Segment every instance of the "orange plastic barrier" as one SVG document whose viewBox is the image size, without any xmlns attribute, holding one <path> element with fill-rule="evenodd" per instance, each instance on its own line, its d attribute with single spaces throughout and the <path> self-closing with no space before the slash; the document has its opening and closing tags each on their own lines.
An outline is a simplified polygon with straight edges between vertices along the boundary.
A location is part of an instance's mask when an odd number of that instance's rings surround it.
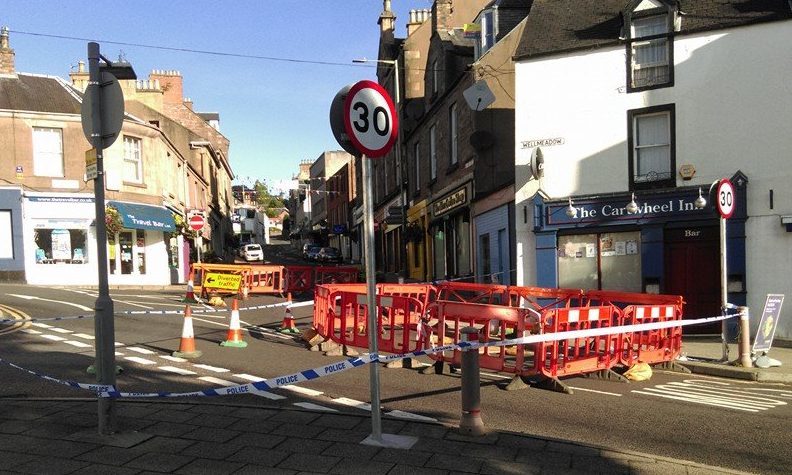
<svg viewBox="0 0 792 475">
<path fill-rule="evenodd" d="M 321 266 L 314 268 L 314 285 L 341 283 L 354 283 L 359 281 L 359 276 L 360 270 L 356 267 L 347 266 L 343 267 L 339 266 L 335 267 L 325 267 Z"/>
<path fill-rule="evenodd" d="M 682 340 L 682 326 L 671 328 L 624 333 L 620 334 L 620 345 L 619 360 L 621 364 L 629 367 L 638 362 L 652 364 L 675 361 L 681 352 Z M 678 320 L 682 320 L 682 310 L 681 305 L 655 305 L 651 306 L 633 305 L 624 309 L 623 325 L 628 325 Z"/>
<path fill-rule="evenodd" d="M 442 282 L 437 285 L 437 300 L 463 302 L 485 304 L 508 305 L 508 287 L 504 285 L 486 284 L 459 282 Z"/>
<path fill-rule="evenodd" d="M 257 265 L 252 267 L 246 275 L 245 283 L 250 293 L 284 294 L 285 290 L 284 279 L 285 267 L 274 265 Z"/>
<path fill-rule="evenodd" d="M 618 361 L 619 334 L 597 336 L 539 343 L 536 349 L 536 367 L 542 375 L 551 378 L 594 372 L 612 368 Z M 554 309 L 543 312 L 543 333 L 553 333 L 609 327 L 619 325 L 619 314 L 614 306 L 577 307 Z"/>
<path fill-rule="evenodd" d="M 313 290 L 314 286 L 314 266 L 288 266 L 284 268 L 283 278 L 284 282 L 284 291 L 290 293 L 299 293 Z"/>
</svg>

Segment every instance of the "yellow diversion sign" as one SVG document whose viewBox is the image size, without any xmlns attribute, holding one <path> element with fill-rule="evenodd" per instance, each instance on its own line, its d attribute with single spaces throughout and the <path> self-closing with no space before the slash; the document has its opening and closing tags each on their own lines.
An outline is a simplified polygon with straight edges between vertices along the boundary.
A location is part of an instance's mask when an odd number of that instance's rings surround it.
<svg viewBox="0 0 792 475">
<path fill-rule="evenodd" d="M 207 272 L 202 283 L 202 287 L 207 288 L 212 288 L 226 290 L 239 290 L 242 277 L 242 274 L 237 274 L 215 273 Z"/>
</svg>

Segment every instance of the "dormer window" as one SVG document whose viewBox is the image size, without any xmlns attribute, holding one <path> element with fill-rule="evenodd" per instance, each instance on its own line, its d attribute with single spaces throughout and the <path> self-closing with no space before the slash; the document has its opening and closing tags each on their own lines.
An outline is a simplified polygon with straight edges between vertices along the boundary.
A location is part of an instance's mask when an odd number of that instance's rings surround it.
<svg viewBox="0 0 792 475">
<path fill-rule="evenodd" d="M 673 45 L 674 19 L 675 11 L 673 7 L 661 0 L 638 0 L 631 2 L 631 6 L 625 13 L 625 28 L 627 35 L 627 91 L 632 92 L 656 88 L 673 86 Z"/>
</svg>

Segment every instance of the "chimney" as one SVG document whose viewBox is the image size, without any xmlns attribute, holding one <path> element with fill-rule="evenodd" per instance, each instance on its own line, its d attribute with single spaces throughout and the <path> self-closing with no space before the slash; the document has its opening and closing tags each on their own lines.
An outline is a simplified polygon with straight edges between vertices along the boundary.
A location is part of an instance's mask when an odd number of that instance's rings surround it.
<svg viewBox="0 0 792 475">
<path fill-rule="evenodd" d="M 383 5 L 383 10 L 378 21 L 381 30 L 380 41 L 391 42 L 394 40 L 394 35 L 395 21 L 396 17 L 391 10 L 391 0 L 384 0 Z"/>
<path fill-rule="evenodd" d="M 15 63 L 14 65 L 15 55 L 14 50 L 9 47 L 9 30 L 7 26 L 4 26 L 0 31 L 0 74 L 15 74 Z"/>
<path fill-rule="evenodd" d="M 433 32 L 449 30 L 453 28 L 453 0 L 436 0 L 433 6 L 432 19 Z"/>
<path fill-rule="evenodd" d="M 86 69 L 84 61 L 80 60 L 77 66 L 77 71 L 71 71 L 69 75 L 73 86 L 80 91 L 84 92 L 88 86 L 89 78 L 89 74 Z"/>
<path fill-rule="evenodd" d="M 183 102 L 183 103 L 188 109 L 193 110 L 193 100 L 192 102 L 191 98 L 185 98 Z"/>
<path fill-rule="evenodd" d="M 429 9 L 422 9 L 420 10 L 410 10 L 409 15 L 409 21 L 407 25 L 407 35 L 408 37 L 412 35 L 429 17 Z"/>
<path fill-rule="evenodd" d="M 175 70 L 153 70 L 149 75 L 149 79 L 152 81 L 158 81 L 160 88 L 163 92 L 163 102 L 169 104 L 181 104 L 184 102 L 183 93 L 183 79 L 179 71 Z"/>
</svg>

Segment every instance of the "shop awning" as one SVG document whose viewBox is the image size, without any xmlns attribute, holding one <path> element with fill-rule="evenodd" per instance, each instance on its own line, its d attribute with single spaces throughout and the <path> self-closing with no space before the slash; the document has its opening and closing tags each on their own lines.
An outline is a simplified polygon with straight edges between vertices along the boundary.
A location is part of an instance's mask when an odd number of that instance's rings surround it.
<svg viewBox="0 0 792 475">
<path fill-rule="evenodd" d="M 174 219 L 171 211 L 163 207 L 159 206 L 129 203 L 113 201 L 107 203 L 118 210 L 125 228 L 172 232 L 176 230 Z"/>
</svg>

